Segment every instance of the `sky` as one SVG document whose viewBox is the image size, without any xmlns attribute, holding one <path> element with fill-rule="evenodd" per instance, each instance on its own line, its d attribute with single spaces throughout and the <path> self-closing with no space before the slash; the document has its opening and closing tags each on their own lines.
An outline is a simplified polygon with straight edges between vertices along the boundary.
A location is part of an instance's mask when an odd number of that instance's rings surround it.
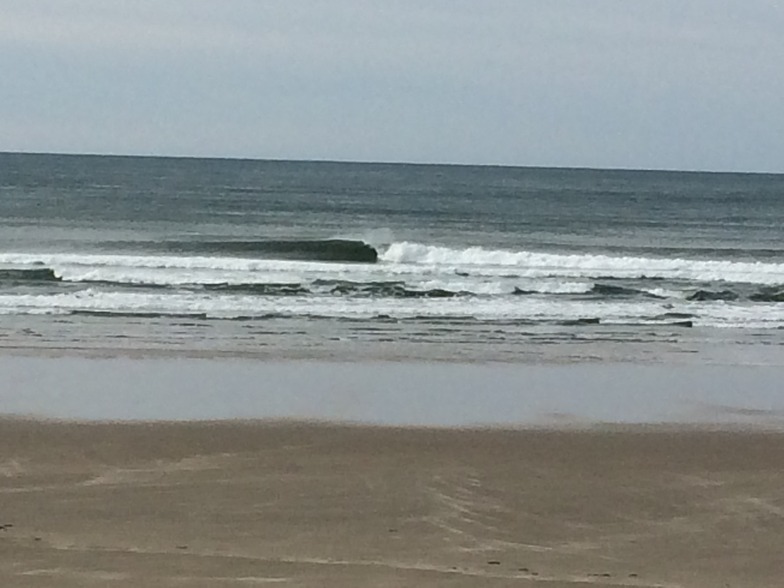
<svg viewBox="0 0 784 588">
<path fill-rule="evenodd" d="M 0 151 L 127 154 L 576 167 L 784 172 L 784 0 L 0 0 Z"/>
</svg>

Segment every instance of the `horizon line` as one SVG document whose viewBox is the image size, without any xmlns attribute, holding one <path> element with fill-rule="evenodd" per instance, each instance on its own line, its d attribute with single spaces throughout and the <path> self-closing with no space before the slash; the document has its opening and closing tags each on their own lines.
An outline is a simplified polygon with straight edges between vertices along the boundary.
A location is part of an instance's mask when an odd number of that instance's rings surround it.
<svg viewBox="0 0 784 588">
<path fill-rule="evenodd" d="M 0 150 L 0 155 L 33 155 L 79 157 L 104 157 L 154 159 L 170 159 L 244 161 L 298 163 L 352 164 L 365 165 L 390 165 L 494 168 L 525 169 L 537 169 L 589 171 L 636 172 L 651 172 L 705 174 L 764 175 L 784 175 L 784 171 L 766 171 L 658 168 L 607 167 L 558 165 L 533 165 L 494 163 L 432 162 L 393 160 L 382 161 L 378 160 L 316 158 L 303 158 L 236 156 L 204 155 L 117 153 L 54 151 L 12 151 Z"/>
</svg>

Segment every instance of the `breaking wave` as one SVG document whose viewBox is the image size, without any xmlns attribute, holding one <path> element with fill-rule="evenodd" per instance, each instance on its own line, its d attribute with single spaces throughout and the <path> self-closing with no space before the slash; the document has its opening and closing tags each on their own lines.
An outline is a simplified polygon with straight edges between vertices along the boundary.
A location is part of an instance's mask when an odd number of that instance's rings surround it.
<svg viewBox="0 0 784 588">
<path fill-rule="evenodd" d="M 514 274 L 521 277 L 540 277 L 563 276 L 590 278 L 610 277 L 615 278 L 656 278 L 776 284 L 784 283 L 784 263 L 764 262 L 747 262 L 707 259 L 666 258 L 589 254 L 566 254 L 488 249 L 481 247 L 470 247 L 461 249 L 407 242 L 398 242 L 392 244 L 379 255 L 379 260 L 388 263 L 455 267 L 471 267 L 475 272 L 483 269 L 508 271 L 514 268 Z"/>
</svg>

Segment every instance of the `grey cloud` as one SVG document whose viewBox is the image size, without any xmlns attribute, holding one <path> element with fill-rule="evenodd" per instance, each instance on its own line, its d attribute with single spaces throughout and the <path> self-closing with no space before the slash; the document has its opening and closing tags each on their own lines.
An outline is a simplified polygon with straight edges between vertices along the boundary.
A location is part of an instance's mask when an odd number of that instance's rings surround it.
<svg viewBox="0 0 784 588">
<path fill-rule="evenodd" d="M 180 0 L 109 2 L 102 0 L 0 0 L 0 72 L 15 82 L 0 89 L 0 149 L 119 152 L 264 157 L 437 161 L 542 165 L 732 169 L 784 171 L 784 123 L 778 112 L 784 92 L 784 18 L 777 2 L 713 0 L 639 2 L 563 0 L 384 2 L 349 0 L 283 2 Z"/>
</svg>

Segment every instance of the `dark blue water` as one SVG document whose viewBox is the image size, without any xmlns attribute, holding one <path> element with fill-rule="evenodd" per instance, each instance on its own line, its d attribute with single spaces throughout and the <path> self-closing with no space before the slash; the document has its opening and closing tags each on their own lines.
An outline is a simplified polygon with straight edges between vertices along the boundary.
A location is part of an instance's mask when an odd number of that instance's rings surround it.
<svg viewBox="0 0 784 588">
<path fill-rule="evenodd" d="M 571 359 L 617 356 L 646 359 L 673 354 L 703 355 L 713 345 L 767 358 L 784 340 L 784 175 L 724 174 L 420 165 L 0 154 L 0 344 L 9 347 L 166 350 L 174 352 L 272 355 L 406 357 L 514 360 L 552 356 Z"/>
</svg>

